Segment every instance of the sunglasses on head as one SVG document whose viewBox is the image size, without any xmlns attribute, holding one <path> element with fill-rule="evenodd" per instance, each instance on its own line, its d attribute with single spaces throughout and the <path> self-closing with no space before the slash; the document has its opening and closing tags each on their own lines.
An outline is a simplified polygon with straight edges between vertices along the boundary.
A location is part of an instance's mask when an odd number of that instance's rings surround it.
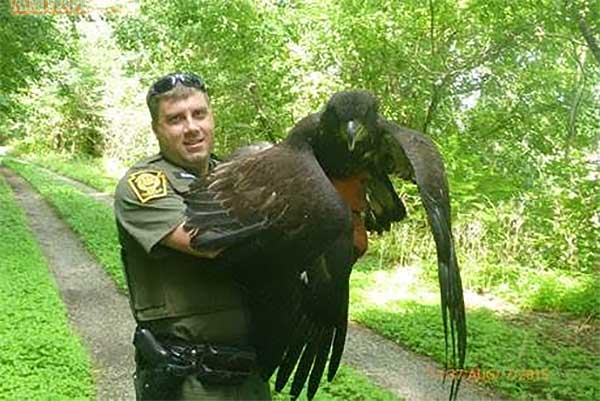
<svg viewBox="0 0 600 401">
<path fill-rule="evenodd" d="M 207 89 L 206 85 L 203 79 L 192 73 L 176 73 L 165 76 L 153 84 L 150 90 L 150 97 L 164 93 L 174 88 L 178 83 L 185 86 L 195 88 L 206 93 Z"/>
</svg>

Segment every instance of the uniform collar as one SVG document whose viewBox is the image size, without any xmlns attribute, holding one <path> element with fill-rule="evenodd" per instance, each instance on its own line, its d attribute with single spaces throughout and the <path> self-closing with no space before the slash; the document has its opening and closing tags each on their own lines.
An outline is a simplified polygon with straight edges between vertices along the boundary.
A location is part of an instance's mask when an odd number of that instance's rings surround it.
<svg viewBox="0 0 600 401">
<path fill-rule="evenodd" d="M 190 186 L 198 176 L 194 173 L 190 172 L 166 159 L 160 154 L 152 157 L 152 161 L 161 166 L 161 167 L 170 183 L 177 193 L 182 193 L 187 192 Z M 217 162 L 211 155 L 209 162 L 209 172 L 216 166 Z"/>
</svg>

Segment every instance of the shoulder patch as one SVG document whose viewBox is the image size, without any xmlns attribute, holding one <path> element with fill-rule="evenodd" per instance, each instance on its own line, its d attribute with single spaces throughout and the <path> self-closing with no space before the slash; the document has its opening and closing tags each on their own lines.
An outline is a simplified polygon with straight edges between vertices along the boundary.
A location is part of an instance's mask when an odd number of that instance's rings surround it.
<svg viewBox="0 0 600 401">
<path fill-rule="evenodd" d="M 145 203 L 150 200 L 167 196 L 167 187 L 166 178 L 163 172 L 154 170 L 140 170 L 130 175 L 128 179 L 129 185 L 141 203 Z"/>
</svg>

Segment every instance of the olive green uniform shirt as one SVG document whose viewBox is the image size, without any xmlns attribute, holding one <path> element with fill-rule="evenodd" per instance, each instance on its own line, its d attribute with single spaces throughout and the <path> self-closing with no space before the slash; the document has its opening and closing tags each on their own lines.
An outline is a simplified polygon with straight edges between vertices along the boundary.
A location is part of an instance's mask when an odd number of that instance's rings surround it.
<svg viewBox="0 0 600 401">
<path fill-rule="evenodd" d="M 169 162 L 159 154 L 136 163 L 118 183 L 115 193 L 115 211 L 132 311 L 136 320 L 152 331 L 157 337 L 174 336 L 191 343 L 208 343 L 228 345 L 247 345 L 250 327 L 250 317 L 242 288 L 237 285 L 225 268 L 212 260 L 195 257 L 161 245 L 160 240 L 185 221 L 185 205 L 183 197 L 196 176 Z M 182 399 L 240 400 L 245 399 L 270 400 L 269 386 L 255 374 L 239 386 L 203 385 L 192 374 L 182 385 Z"/>
<path fill-rule="evenodd" d="M 133 166 L 118 184 L 115 194 L 115 212 L 123 254 L 132 310 L 137 321 L 146 321 L 165 318 L 181 317 L 233 309 L 246 309 L 242 292 L 224 268 L 220 269 L 214 261 L 200 258 L 177 251 L 160 244 L 160 240 L 184 221 L 185 204 L 183 197 L 196 177 L 158 155 L 146 159 Z"/>
</svg>

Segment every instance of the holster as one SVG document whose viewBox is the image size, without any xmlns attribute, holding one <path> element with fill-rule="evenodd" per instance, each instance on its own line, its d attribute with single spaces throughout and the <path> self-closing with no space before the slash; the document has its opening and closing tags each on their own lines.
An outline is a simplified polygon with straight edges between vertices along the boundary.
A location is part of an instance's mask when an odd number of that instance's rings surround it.
<svg viewBox="0 0 600 401">
<path fill-rule="evenodd" d="M 156 381 L 160 386 L 149 384 L 145 388 L 153 388 L 150 394 L 141 399 L 172 399 L 178 395 L 173 395 L 186 377 L 194 373 L 203 384 L 214 384 L 233 385 L 242 383 L 254 370 L 256 363 L 256 355 L 253 349 L 240 347 L 219 346 L 208 344 L 190 344 L 176 340 L 166 340 L 159 342 L 149 330 L 138 327 L 135 333 L 133 342 L 143 366 L 150 368 L 153 373 L 149 379 Z M 165 391 L 161 391 L 158 387 L 164 387 Z"/>
</svg>

